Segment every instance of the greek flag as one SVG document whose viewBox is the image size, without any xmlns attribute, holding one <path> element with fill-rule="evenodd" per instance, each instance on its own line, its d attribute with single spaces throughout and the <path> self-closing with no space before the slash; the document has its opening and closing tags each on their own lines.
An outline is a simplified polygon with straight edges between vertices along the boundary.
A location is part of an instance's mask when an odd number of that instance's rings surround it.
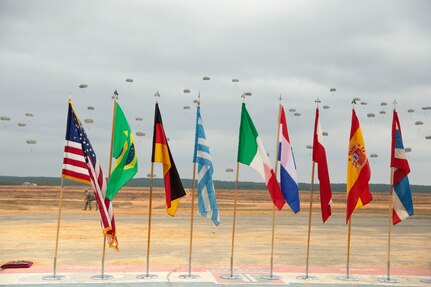
<svg viewBox="0 0 431 287">
<path fill-rule="evenodd" d="M 207 143 L 200 112 L 200 108 L 198 105 L 197 110 L 196 125 L 195 142 L 193 162 L 198 164 L 198 207 L 200 215 L 202 216 L 211 218 L 215 225 L 219 225 L 220 221 L 212 176 L 213 172 L 213 167 L 209 147 Z"/>
</svg>

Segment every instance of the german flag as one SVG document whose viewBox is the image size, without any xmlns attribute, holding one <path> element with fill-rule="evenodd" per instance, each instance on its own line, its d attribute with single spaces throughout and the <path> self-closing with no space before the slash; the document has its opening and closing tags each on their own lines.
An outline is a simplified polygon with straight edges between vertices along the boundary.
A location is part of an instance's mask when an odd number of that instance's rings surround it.
<svg viewBox="0 0 431 287">
<path fill-rule="evenodd" d="M 158 105 L 156 102 L 155 109 L 155 113 L 153 137 L 152 158 L 152 162 L 158 162 L 163 164 L 164 181 L 166 200 L 166 204 L 167 212 L 170 216 L 174 216 L 179 203 L 180 198 L 186 195 L 173 159 L 169 147 L 163 126 L 162 119 Z"/>
</svg>

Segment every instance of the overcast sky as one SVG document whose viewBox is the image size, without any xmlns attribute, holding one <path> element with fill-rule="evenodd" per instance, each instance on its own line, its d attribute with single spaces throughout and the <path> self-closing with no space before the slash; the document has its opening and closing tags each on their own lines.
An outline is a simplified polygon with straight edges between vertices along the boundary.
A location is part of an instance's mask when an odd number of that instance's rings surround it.
<svg viewBox="0 0 431 287">
<path fill-rule="evenodd" d="M 423 1 L 189 1 L 28 1 L 0 0 L 0 115 L 10 117 L 11 121 L 0 121 L 0 175 L 23 176 L 60 176 L 62 163 L 69 93 L 80 119 L 92 118 L 94 124 L 83 124 L 107 175 L 113 103 L 111 97 L 114 90 L 118 90 L 120 104 L 134 132 L 143 131 L 147 136 L 136 137 L 139 168 L 138 177 L 145 177 L 150 170 L 152 131 L 156 90 L 160 92 L 160 108 L 172 153 L 182 178 L 191 178 L 195 120 L 195 107 L 192 102 L 200 91 L 202 116 L 215 168 L 214 179 L 234 180 L 235 174 L 225 172 L 226 168 L 235 168 L 242 92 L 247 91 L 253 94 L 246 101 L 248 110 L 273 162 L 275 153 L 276 123 L 280 93 L 287 113 L 287 121 L 296 159 L 299 182 L 311 182 L 311 151 L 305 147 L 312 144 L 316 97 L 321 99 L 321 127 L 329 134 L 325 139 L 331 182 L 336 183 L 346 182 L 346 165 L 351 119 L 352 99 L 356 97 L 368 105 L 358 104 L 356 109 L 363 132 L 368 155 L 377 154 L 378 158 L 370 158 L 373 183 L 389 183 L 389 168 L 393 101 L 396 99 L 405 145 L 413 150 L 408 155 L 411 168 L 410 181 L 414 184 L 430 184 L 431 141 L 424 138 L 431 134 L 431 110 L 421 109 L 431 105 L 431 1 Z M 241 165 L 240 180 L 262 181 L 251 168 Z M 26 139 L 37 139 L 37 145 L 26 145 Z M 287 111 L 293 108 L 302 115 L 298 117 Z M 156 175 L 161 176 L 161 165 L 156 163 Z M 126 83 L 125 78 L 132 78 L 134 83 Z M 80 89 L 79 84 L 87 84 L 88 88 Z M 28 112 L 34 113 L 34 117 L 25 117 Z M 336 88 L 336 93 L 330 93 L 329 88 Z M 375 118 L 366 116 L 374 112 Z M 182 93 L 189 88 L 190 94 Z"/>
</svg>

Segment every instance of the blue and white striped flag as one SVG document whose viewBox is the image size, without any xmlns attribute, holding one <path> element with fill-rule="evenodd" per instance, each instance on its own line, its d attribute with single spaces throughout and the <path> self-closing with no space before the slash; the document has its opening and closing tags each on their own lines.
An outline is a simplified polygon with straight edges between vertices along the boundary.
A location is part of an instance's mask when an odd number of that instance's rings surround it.
<svg viewBox="0 0 431 287">
<path fill-rule="evenodd" d="M 197 110 L 194 156 L 193 162 L 198 163 L 198 207 L 200 215 L 202 216 L 211 218 L 215 225 L 219 225 L 220 221 L 212 176 L 213 172 L 213 167 L 209 147 L 207 142 L 200 112 L 200 108 L 198 105 Z"/>
</svg>

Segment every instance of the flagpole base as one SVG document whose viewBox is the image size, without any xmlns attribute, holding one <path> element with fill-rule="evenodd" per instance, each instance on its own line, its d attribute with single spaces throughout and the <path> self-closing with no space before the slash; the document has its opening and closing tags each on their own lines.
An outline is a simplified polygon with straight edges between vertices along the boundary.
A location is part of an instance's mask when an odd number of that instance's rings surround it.
<svg viewBox="0 0 431 287">
<path fill-rule="evenodd" d="M 137 275 L 136 278 L 139 279 L 155 279 L 159 278 L 159 276 L 155 274 L 140 274 L 142 275 Z"/>
<path fill-rule="evenodd" d="M 421 279 L 420 282 L 425 283 L 430 283 L 431 285 L 431 279 Z"/>
<path fill-rule="evenodd" d="M 67 276 L 61 275 L 48 275 L 41 278 L 44 280 L 63 280 L 68 278 Z"/>
<path fill-rule="evenodd" d="M 228 280 L 237 280 L 242 279 L 242 276 L 241 275 L 231 274 L 224 274 L 226 275 L 221 275 L 220 278 Z"/>
<path fill-rule="evenodd" d="M 281 276 L 275 275 L 265 275 L 261 276 L 261 279 L 268 280 L 277 280 L 281 278 Z"/>
<path fill-rule="evenodd" d="M 346 281 L 359 281 L 359 278 L 350 276 L 337 276 L 336 278 L 337 280 Z"/>
<path fill-rule="evenodd" d="M 308 280 L 317 280 L 318 278 L 317 276 L 301 275 L 300 275 L 296 277 L 297 279 Z"/>
<path fill-rule="evenodd" d="M 101 274 L 99 275 L 95 275 L 91 277 L 94 280 L 110 280 L 114 278 L 112 275 Z"/>
<path fill-rule="evenodd" d="M 201 277 L 200 275 L 194 274 L 183 274 L 178 276 L 180 277 L 178 278 L 185 279 L 200 279 Z"/>
<path fill-rule="evenodd" d="M 376 279 L 380 282 L 391 283 L 399 283 L 400 281 L 401 280 L 396 278 L 380 277 L 382 278 L 378 278 Z"/>
</svg>

